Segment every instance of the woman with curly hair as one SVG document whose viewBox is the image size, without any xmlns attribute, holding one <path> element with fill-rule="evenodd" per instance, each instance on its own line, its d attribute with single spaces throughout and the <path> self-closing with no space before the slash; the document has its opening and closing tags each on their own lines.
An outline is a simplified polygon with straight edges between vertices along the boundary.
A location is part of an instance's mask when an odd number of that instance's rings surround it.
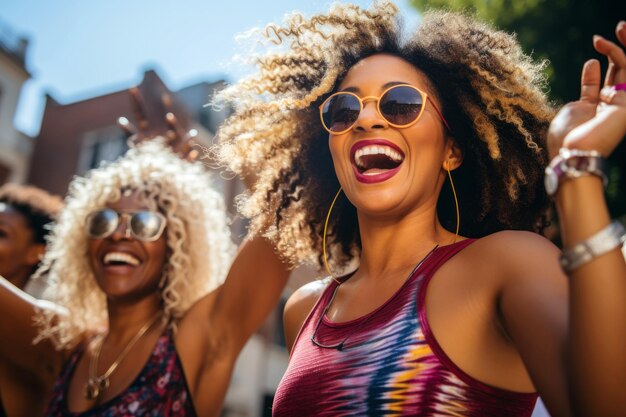
<svg viewBox="0 0 626 417">
<path fill-rule="evenodd" d="M 31 276 L 35 271 L 45 250 L 45 238 L 48 232 L 48 225 L 53 222 L 62 206 L 62 199 L 36 187 L 11 183 L 0 186 L 0 274 L 16 287 L 35 295 L 40 295 L 41 290 L 36 285 L 32 285 Z M 45 391 L 17 369 L 0 360 L 0 416 L 33 415 L 39 409 L 32 404 L 38 404 Z"/>
<path fill-rule="evenodd" d="M 544 137 L 555 111 L 545 98 L 542 66 L 523 54 L 515 38 L 459 13 L 428 12 L 415 35 L 404 37 L 395 6 L 386 0 L 367 10 L 349 4 L 334 5 L 330 12 L 307 18 L 295 13 L 283 26 L 268 25 L 264 37 L 278 46 L 257 58 L 258 73 L 225 90 L 220 98 L 237 109 L 219 131 L 221 159 L 237 174 L 253 168 L 259 181 L 240 206 L 258 230 L 272 221 L 265 233 L 294 265 L 313 260 L 330 278 L 307 285 L 295 292 L 286 305 L 284 320 L 291 361 L 274 398 L 274 416 L 418 415 L 423 416 L 529 416 L 539 392 L 554 416 L 571 415 L 573 398 L 595 408 L 593 415 L 615 415 L 623 379 L 623 348 L 618 356 L 614 346 L 624 347 L 623 339 L 613 338 L 605 350 L 597 337 L 624 330 L 624 309 L 617 310 L 612 323 L 606 311 L 593 313 L 596 330 L 587 327 L 587 306 L 596 307 L 606 293 L 624 298 L 624 263 L 616 254 L 618 229 L 609 231 L 613 244 L 609 254 L 582 266 L 576 256 L 564 264 L 571 273 L 572 313 L 568 317 L 568 286 L 557 248 L 538 234 L 545 225 L 549 200 L 542 188 L 548 156 Z M 587 357 L 577 346 L 566 361 L 567 346 L 587 337 L 596 349 Z M 563 233 L 585 239 L 600 229 L 582 231 L 583 226 L 566 222 Z M 592 281 L 597 271 L 607 272 L 606 282 Z M 569 374 L 586 383 L 568 385 Z M 597 377 L 613 361 L 610 376 Z"/>
<path fill-rule="evenodd" d="M 218 415 L 236 357 L 247 339 L 277 302 L 288 273 L 265 239 L 251 239 L 244 244 L 230 269 L 233 249 L 221 194 L 211 188 L 211 181 L 202 164 L 189 162 L 180 158 L 159 141 L 150 140 L 132 149 L 122 158 L 73 181 L 63 210 L 53 231 L 39 273 L 47 272 L 50 283 L 49 302 L 35 301 L 0 279 L 0 357 L 19 367 L 35 381 L 49 387 L 56 379 L 46 416 L 200 416 Z M 263 293 L 250 289 L 247 283 L 253 274 L 266 289 Z M 256 265 L 264 261 L 265 270 L 258 273 Z"/>
<path fill-rule="evenodd" d="M 25 288 L 36 269 L 44 252 L 45 246 L 45 238 L 48 233 L 48 228 L 54 220 L 62 207 L 62 201 L 60 197 L 50 194 L 44 190 L 33 186 L 10 183 L 0 186 L 0 274 L 16 286 L 20 288 Z"/>
</svg>

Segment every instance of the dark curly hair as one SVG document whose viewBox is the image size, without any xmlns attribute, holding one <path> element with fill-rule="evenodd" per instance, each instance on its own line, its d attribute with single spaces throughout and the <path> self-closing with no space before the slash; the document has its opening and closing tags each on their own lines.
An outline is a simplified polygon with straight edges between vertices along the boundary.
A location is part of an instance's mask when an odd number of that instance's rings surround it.
<svg viewBox="0 0 626 417">
<path fill-rule="evenodd" d="M 0 186 L 0 202 L 10 205 L 15 210 L 19 212 L 28 222 L 33 232 L 33 242 L 43 244 L 46 242 L 45 238 L 49 231 L 47 227 L 55 220 L 63 205 L 61 198 L 55 195 L 50 194 L 44 190 L 33 186 L 10 183 Z"/>
<path fill-rule="evenodd" d="M 461 212 L 461 235 L 479 237 L 504 229 L 541 231 L 545 225 L 548 200 L 541 185 L 547 155 L 544 144 L 545 132 L 555 111 L 544 95 L 545 79 L 542 72 L 545 63 L 535 63 L 523 53 L 514 36 L 494 29 L 465 14 L 437 11 L 426 12 L 416 33 L 406 39 L 394 4 L 386 0 L 366 10 L 353 5 L 335 5 L 328 14 L 317 15 L 307 19 L 298 14 L 292 15 L 283 26 L 268 25 L 264 37 L 278 46 L 257 58 L 258 73 L 224 90 L 218 98 L 236 109 L 218 133 L 219 143 L 215 149 L 221 161 L 236 173 L 243 175 L 253 172 L 257 178 L 254 189 L 240 200 L 241 213 L 251 218 L 253 231 L 264 230 L 285 257 L 296 264 L 309 261 L 322 267 L 322 239 L 325 217 L 339 186 L 328 147 L 328 135 L 319 122 L 318 105 L 335 90 L 348 70 L 358 61 L 373 54 L 386 53 L 403 58 L 427 75 L 441 104 L 443 114 L 451 127 L 453 139 L 463 153 L 463 164 L 453 173 Z M 327 245 L 336 267 L 341 267 L 358 255 L 361 248 L 356 210 L 343 196 L 338 200 L 329 223 Z M 438 214 L 443 226 L 453 231 L 456 219 L 450 186 L 444 185 L 439 199 Z"/>
</svg>

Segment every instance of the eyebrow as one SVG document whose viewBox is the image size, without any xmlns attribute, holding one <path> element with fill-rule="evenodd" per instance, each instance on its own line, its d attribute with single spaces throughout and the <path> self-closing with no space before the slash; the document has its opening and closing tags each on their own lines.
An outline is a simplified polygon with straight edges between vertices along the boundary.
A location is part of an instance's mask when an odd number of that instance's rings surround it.
<svg viewBox="0 0 626 417">
<path fill-rule="evenodd" d="M 400 85 L 411 84 L 405 81 L 391 81 L 382 85 L 381 90 L 382 91 L 387 89 L 393 86 Z M 361 90 L 357 87 L 348 87 L 341 90 L 339 91 L 346 92 L 350 92 L 357 93 Z"/>
</svg>

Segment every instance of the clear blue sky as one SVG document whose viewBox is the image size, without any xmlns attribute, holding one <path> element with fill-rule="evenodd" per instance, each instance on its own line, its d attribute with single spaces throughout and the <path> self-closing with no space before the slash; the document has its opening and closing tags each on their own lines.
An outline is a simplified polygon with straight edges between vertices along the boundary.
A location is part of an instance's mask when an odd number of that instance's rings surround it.
<svg viewBox="0 0 626 417">
<path fill-rule="evenodd" d="M 31 136 L 38 133 L 44 105 L 44 94 L 48 92 L 61 103 L 67 103 L 128 87 L 140 81 L 143 71 L 148 68 L 155 68 L 170 88 L 177 89 L 197 81 L 223 78 L 232 81 L 242 74 L 229 60 L 234 54 L 244 52 L 243 46 L 238 46 L 235 37 L 253 27 L 263 27 L 267 22 L 280 22 L 285 14 L 295 10 L 309 14 L 327 9 L 332 2 L 325 0 L 231 0 L 126 0 L 88 1 L 54 0 L 0 0 L 0 21 L 18 35 L 28 37 L 30 42 L 27 54 L 27 67 L 34 77 L 24 85 L 15 120 L 15 127 Z M 410 26 L 417 20 L 417 13 L 408 6 L 408 0 L 396 0 Z M 368 6 L 371 0 L 353 0 L 357 5 Z"/>
</svg>

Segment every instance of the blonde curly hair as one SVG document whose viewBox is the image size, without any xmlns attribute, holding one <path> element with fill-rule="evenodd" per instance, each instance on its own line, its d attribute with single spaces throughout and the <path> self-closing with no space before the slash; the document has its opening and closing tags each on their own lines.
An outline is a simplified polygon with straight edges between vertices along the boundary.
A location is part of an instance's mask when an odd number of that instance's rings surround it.
<svg viewBox="0 0 626 417">
<path fill-rule="evenodd" d="M 224 203 L 221 195 L 211 187 L 211 179 L 202 164 L 182 160 L 159 140 L 155 139 L 140 144 L 118 160 L 88 172 L 85 177 L 76 177 L 70 185 L 64 208 L 48 239 L 48 247 L 37 276 L 46 272 L 50 285 L 44 297 L 67 310 L 68 314 L 57 315 L 43 309 L 37 319 L 41 331 L 35 342 L 49 338 L 59 349 L 71 347 L 85 335 L 107 325 L 106 297 L 97 285 L 88 260 L 88 237 L 85 230 L 85 220 L 90 213 L 120 199 L 124 191 L 130 189 L 140 191 L 140 197 L 150 210 L 159 210 L 167 218 L 166 239 L 169 255 L 160 286 L 164 319 L 175 323 L 193 303 L 223 281 L 235 250 L 230 236 Z"/>
<path fill-rule="evenodd" d="M 287 18 L 283 25 L 269 24 L 263 32 L 264 44 L 270 50 L 258 57 L 256 73 L 222 91 L 217 98 L 220 105 L 232 105 L 235 111 L 218 132 L 219 144 L 215 150 L 223 164 L 238 174 L 255 173 L 258 179 L 253 191 L 239 200 L 241 212 L 252 219 L 252 231 L 260 230 L 272 219 L 274 225 L 265 232 L 275 241 L 281 253 L 293 263 L 316 262 L 321 271 L 322 236 L 325 217 L 339 184 L 335 174 L 327 143 L 328 137 L 319 120 L 318 107 L 337 87 L 350 67 L 365 57 L 379 53 L 397 55 L 412 64 L 427 76 L 441 103 L 442 111 L 452 130 L 452 138 L 463 152 L 464 162 L 454 173 L 462 218 L 461 235 L 478 237 L 504 229 L 542 230 L 548 202 L 541 185 L 547 157 L 543 137 L 555 110 L 545 96 L 544 62 L 536 63 L 523 53 L 514 36 L 494 29 L 465 14 L 432 10 L 425 14 L 415 34 L 405 36 L 396 6 L 391 1 L 380 1 L 367 10 L 348 4 L 335 4 L 328 13 L 306 18 L 296 13 Z M 335 207 L 329 223 L 328 246 L 336 267 L 343 267 L 359 253 L 361 247 L 355 208 L 343 197 Z M 454 203 L 447 184 L 439 197 L 438 212 L 442 225 L 452 230 L 455 223 Z"/>
</svg>

